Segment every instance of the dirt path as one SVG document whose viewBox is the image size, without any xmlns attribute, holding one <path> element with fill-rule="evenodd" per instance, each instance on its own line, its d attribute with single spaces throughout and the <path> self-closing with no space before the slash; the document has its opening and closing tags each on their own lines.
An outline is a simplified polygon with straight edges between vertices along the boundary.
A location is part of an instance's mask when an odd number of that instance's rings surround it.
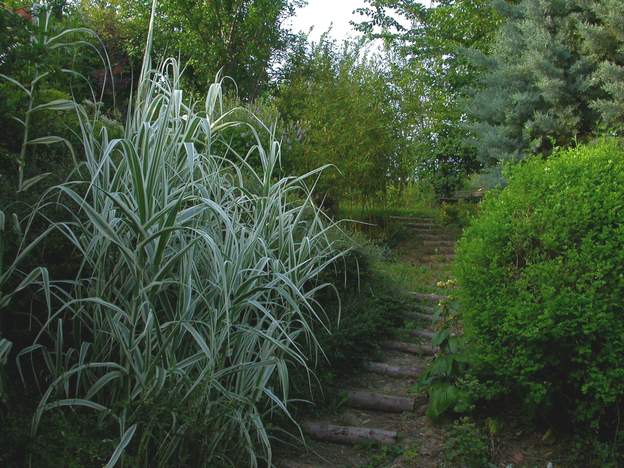
<svg viewBox="0 0 624 468">
<path fill-rule="evenodd" d="M 406 311 L 406 329 L 398 330 L 393 340 L 384 344 L 383 353 L 376 362 L 369 363 L 363 373 L 343 380 L 340 387 L 344 389 L 344 410 L 325 417 L 321 416 L 311 422 L 315 426 L 307 428 L 308 450 L 282 454 L 277 466 L 281 468 L 338 467 L 435 467 L 440 465 L 442 452 L 443 431 L 433 425 L 425 415 L 426 396 L 413 394 L 413 388 L 420 373 L 429 363 L 433 351 L 430 340 L 435 328 L 434 315 L 439 299 L 436 282 L 447 279 L 449 261 L 453 258 L 455 239 L 449 231 L 439 226 L 430 218 L 401 218 L 409 233 L 395 250 L 401 261 L 421 270 L 424 284 L 414 284 L 412 289 L 419 305 L 413 310 Z M 374 442 L 381 436 L 383 443 Z M 412 332 L 421 333 L 417 337 Z"/>
</svg>

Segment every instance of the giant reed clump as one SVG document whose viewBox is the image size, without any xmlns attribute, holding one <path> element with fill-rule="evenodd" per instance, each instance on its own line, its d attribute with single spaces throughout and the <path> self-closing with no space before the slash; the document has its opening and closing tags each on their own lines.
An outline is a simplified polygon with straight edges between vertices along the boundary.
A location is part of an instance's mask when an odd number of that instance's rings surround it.
<svg viewBox="0 0 624 468">
<path fill-rule="evenodd" d="M 46 385 L 31 428 L 35 434 L 45 412 L 84 408 L 100 412 L 103 421 L 114 419 L 119 428 L 120 443 L 109 464 L 130 457 L 141 466 L 257 464 L 272 457 L 267 418 L 275 412 L 289 416 L 289 369 L 296 365 L 306 368 L 320 351 L 314 333 L 324 321 L 322 307 L 314 300 L 318 291 L 330 285 L 320 283 L 319 274 L 343 254 L 328 236 L 332 227 L 313 203 L 305 181 L 319 172 L 278 179 L 273 175 L 280 158 L 280 145 L 274 141 L 266 148 L 257 132 L 247 154 L 214 154 L 213 146 L 224 130 L 236 125 L 223 110 L 221 84 L 212 84 L 202 105 L 185 101 L 177 61 L 167 60 L 154 71 L 147 57 L 122 139 L 109 139 L 106 130 L 95 132 L 96 124 L 82 107 L 75 105 L 81 124 L 86 182 L 69 182 L 51 189 L 35 212 L 43 215 L 49 205 L 66 210 L 68 219 L 53 226 L 65 235 L 82 258 L 76 279 L 44 288 L 55 303 L 32 345 L 19 353 L 20 370 L 25 374 L 32 362 L 46 368 L 36 376 Z"/>
</svg>

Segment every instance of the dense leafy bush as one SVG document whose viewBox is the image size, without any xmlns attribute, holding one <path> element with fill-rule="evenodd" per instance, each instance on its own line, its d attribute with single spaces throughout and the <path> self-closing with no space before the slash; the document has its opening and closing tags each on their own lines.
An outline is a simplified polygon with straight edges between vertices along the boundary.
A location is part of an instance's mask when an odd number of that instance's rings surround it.
<svg viewBox="0 0 624 468">
<path fill-rule="evenodd" d="M 438 221 L 446 225 L 451 225 L 463 228 L 467 226 L 473 217 L 478 213 L 479 207 L 477 203 L 466 201 L 459 201 L 455 203 L 442 203 L 440 209 L 437 213 Z"/>
<path fill-rule="evenodd" d="M 492 466 L 489 462 L 490 458 L 487 439 L 474 422 L 465 417 L 455 421 L 448 433 L 444 443 L 444 456 L 445 462 L 444 466 L 452 467 L 481 468 Z"/>
<path fill-rule="evenodd" d="M 617 417 L 624 401 L 624 146 L 617 140 L 602 140 L 591 145 L 559 152 L 547 161 L 536 159 L 521 164 L 509 173 L 509 185 L 497 196 L 488 197 L 482 205 L 482 214 L 465 233 L 459 245 L 456 269 L 464 315 L 466 336 L 473 347 L 475 369 L 482 382 L 482 396 L 491 398 L 504 395 L 514 397 L 549 421 L 573 421 L 580 427 L 591 429 L 595 435 L 613 435 L 617 429 Z"/>
</svg>

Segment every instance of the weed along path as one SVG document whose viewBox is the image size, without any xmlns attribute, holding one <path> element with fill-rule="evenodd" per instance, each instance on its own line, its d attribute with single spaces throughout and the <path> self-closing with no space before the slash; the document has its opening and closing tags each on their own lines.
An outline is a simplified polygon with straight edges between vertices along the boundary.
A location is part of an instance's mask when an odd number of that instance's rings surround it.
<svg viewBox="0 0 624 468">
<path fill-rule="evenodd" d="M 306 436 L 307 449 L 280 455 L 279 468 L 342 467 L 434 467 L 440 465 L 442 453 L 443 430 L 433 425 L 425 415 L 427 400 L 424 394 L 414 394 L 414 387 L 435 352 L 431 342 L 435 329 L 435 312 L 444 297 L 435 284 L 448 278 L 456 237 L 452 232 L 438 225 L 430 218 L 401 218 L 396 220 L 403 225 L 405 234 L 395 249 L 395 262 L 388 263 L 389 272 L 406 287 L 413 281 L 411 289 L 416 304 L 405 311 L 403 328 L 397 329 L 391 339 L 382 343 L 382 348 L 372 361 L 365 363 L 361 372 L 339 381 L 340 403 L 337 410 L 304 421 L 302 428 Z"/>
</svg>

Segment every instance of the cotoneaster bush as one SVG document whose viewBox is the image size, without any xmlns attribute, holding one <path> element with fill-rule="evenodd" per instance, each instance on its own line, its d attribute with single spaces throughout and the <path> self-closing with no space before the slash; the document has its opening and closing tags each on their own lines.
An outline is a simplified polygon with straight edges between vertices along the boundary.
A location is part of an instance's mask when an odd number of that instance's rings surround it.
<svg viewBox="0 0 624 468">
<path fill-rule="evenodd" d="M 509 176 L 509 185 L 496 196 L 491 196 L 483 203 L 481 213 L 459 242 L 456 272 L 460 287 L 459 295 L 464 312 L 465 332 L 473 351 L 474 370 L 481 382 L 481 396 L 488 398 L 510 396 L 549 422 L 572 422 L 577 429 L 584 428 L 611 441 L 615 436 L 624 398 L 624 147 L 619 140 L 605 139 L 590 145 L 558 152 L 546 161 L 533 159 L 516 166 Z"/>
</svg>

